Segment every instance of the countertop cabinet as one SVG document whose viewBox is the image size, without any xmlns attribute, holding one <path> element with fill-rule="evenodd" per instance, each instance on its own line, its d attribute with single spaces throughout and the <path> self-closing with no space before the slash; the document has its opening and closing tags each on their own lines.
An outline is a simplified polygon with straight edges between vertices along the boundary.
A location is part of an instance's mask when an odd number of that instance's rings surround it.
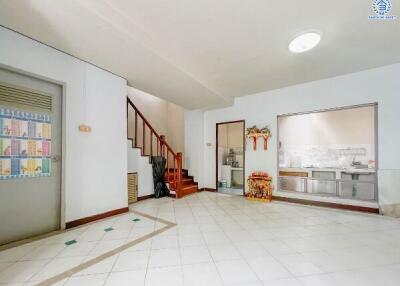
<svg viewBox="0 0 400 286">
<path fill-rule="evenodd" d="M 373 184 L 375 181 L 375 173 L 365 174 L 354 174 L 345 172 L 341 172 L 341 177 L 342 181 L 340 183 L 340 196 L 346 198 L 352 198 L 364 200 L 374 200 L 375 196 L 375 185 Z"/>
<path fill-rule="evenodd" d="M 343 198 L 370 201 L 376 201 L 376 192 L 375 187 L 376 181 L 375 170 L 371 169 L 346 169 L 324 168 L 281 168 L 279 172 L 279 189 L 283 191 L 289 191 L 323 195 L 331 196 L 335 196 Z"/>
<path fill-rule="evenodd" d="M 279 174 L 279 188 L 282 190 L 297 192 L 304 192 L 306 191 L 304 178 L 308 178 L 308 172 L 300 171 L 280 171 Z"/>
<path fill-rule="evenodd" d="M 334 171 L 323 171 L 313 170 L 312 173 L 312 178 L 316 180 L 310 180 L 308 183 L 308 189 L 310 193 L 321 194 L 328 194 L 335 195 L 336 193 L 336 172 Z"/>
</svg>

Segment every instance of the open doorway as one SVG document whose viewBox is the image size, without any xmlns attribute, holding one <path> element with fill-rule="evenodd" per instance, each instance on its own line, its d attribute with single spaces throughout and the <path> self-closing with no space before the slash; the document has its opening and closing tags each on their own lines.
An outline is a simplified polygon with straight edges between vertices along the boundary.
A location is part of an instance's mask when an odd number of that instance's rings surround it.
<svg viewBox="0 0 400 286">
<path fill-rule="evenodd" d="M 245 158 L 245 120 L 240 120 L 238 121 L 224 122 L 216 124 L 216 186 L 218 192 L 235 195 L 244 195 L 244 186 L 245 180 L 244 176 Z"/>
<path fill-rule="evenodd" d="M 279 144 L 279 191 L 302 193 L 308 195 L 330 197 L 349 200 L 378 202 L 377 177 L 376 173 L 378 161 L 377 153 L 377 104 L 347 107 L 338 109 L 298 114 L 283 115 L 278 117 Z"/>
</svg>

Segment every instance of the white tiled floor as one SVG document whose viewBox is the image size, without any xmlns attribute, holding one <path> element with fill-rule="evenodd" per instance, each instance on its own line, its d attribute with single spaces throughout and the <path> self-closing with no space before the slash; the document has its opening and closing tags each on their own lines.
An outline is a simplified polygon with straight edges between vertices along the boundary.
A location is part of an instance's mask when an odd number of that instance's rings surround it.
<svg viewBox="0 0 400 286">
<path fill-rule="evenodd" d="M 94 285 L 117 286 L 121 285 L 200 286 L 240 285 L 253 286 L 335 286 L 380 285 L 385 286 L 400 285 L 400 220 L 365 214 L 273 202 L 268 204 L 247 201 L 243 197 L 214 193 L 203 192 L 178 200 L 168 198 L 146 200 L 132 206 L 136 210 L 177 223 L 175 227 L 88 268 L 57 284 L 62 285 Z M 111 249 L 163 225 L 144 218 L 142 224 L 132 225 L 130 219 L 134 214 L 124 216 L 112 219 L 64 234 L 65 238 L 55 237 L 0 253 L 0 285 L 32 285 L 71 265 L 94 258 L 102 251 Z M 66 238 L 79 240 L 77 244 L 67 247 L 60 247 Z M 104 234 L 103 228 L 113 226 L 113 231 Z M 131 232 L 136 228 L 142 231 Z"/>
<path fill-rule="evenodd" d="M 221 193 L 233 195 L 239 195 L 243 196 L 243 188 L 230 188 L 226 187 L 226 188 L 223 187 L 219 187 L 218 190 L 219 193 Z"/>
<path fill-rule="evenodd" d="M 155 221 L 132 213 L 128 213 L 82 227 L 54 236 L 0 252 L 0 286 L 9 285 L 35 285 L 45 280 L 53 277 L 96 257 L 127 243 L 144 236 L 164 226 L 155 222 Z M 108 273 L 112 270 L 118 257 L 116 256 L 107 259 L 82 271 L 81 275 L 93 275 L 93 277 L 85 277 L 86 280 L 72 278 L 68 280 L 67 285 L 103 285 Z M 76 239 L 77 243 L 67 246 L 65 242 Z M 112 231 L 106 232 L 105 228 L 113 227 Z M 141 219 L 137 222 L 131 221 L 137 218 Z M 147 250 L 147 257 L 151 253 Z M 65 281 L 56 285 L 63 285 Z M 141 256 L 136 254 L 135 258 Z"/>
</svg>

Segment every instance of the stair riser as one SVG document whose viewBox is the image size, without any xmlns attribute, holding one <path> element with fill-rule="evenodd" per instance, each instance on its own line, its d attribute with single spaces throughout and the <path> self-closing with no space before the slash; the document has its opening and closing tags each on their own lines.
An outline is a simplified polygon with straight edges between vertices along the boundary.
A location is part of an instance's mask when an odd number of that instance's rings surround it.
<svg viewBox="0 0 400 286">
<path fill-rule="evenodd" d="M 187 176 L 189 177 L 182 176 L 182 179 L 185 180 L 185 179 L 189 179 L 194 182 L 194 180 L 192 176 Z M 165 176 L 165 178 L 167 181 L 170 180 L 174 180 L 174 176 L 172 175 L 170 175 L 169 178 L 169 180 L 167 176 Z"/>
<path fill-rule="evenodd" d="M 196 185 L 198 185 L 198 183 L 193 181 L 192 179 L 188 180 L 183 180 L 182 183 L 183 186 Z"/>
<path fill-rule="evenodd" d="M 192 194 L 197 192 L 198 190 L 197 186 L 193 186 L 192 188 L 182 189 L 182 191 L 178 193 L 177 192 L 177 197 L 180 198 L 187 195 Z"/>
<path fill-rule="evenodd" d="M 188 180 L 190 181 L 185 181 L 181 182 L 183 183 L 183 186 L 193 185 L 197 185 L 197 183 L 196 183 L 192 180 Z"/>
</svg>

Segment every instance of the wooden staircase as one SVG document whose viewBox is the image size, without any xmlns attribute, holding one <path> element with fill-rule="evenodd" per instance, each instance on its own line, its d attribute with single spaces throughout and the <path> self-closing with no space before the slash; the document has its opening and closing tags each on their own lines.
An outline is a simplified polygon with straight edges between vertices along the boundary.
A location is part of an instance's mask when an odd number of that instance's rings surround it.
<svg viewBox="0 0 400 286">
<path fill-rule="evenodd" d="M 182 152 L 174 152 L 173 150 L 167 142 L 165 135 L 159 135 L 156 131 L 128 97 L 127 100 L 128 139 L 132 141 L 132 148 L 140 148 L 142 156 L 148 156 L 150 159 L 154 156 L 163 156 L 166 160 L 166 173 L 165 178 L 171 190 L 175 193 L 175 197 L 178 198 L 194 193 L 198 191 L 198 183 L 194 181 L 193 176 L 188 176 L 188 171 L 182 168 Z M 133 129 L 131 137 L 129 135 L 129 131 Z M 133 118 L 133 127 L 130 123 Z"/>
<path fill-rule="evenodd" d="M 198 191 L 198 183 L 194 181 L 194 180 L 193 176 L 188 175 L 188 171 L 186 169 L 182 169 L 182 187 L 180 193 L 178 197 L 182 197 L 186 195 L 188 195 L 194 193 Z"/>
</svg>

